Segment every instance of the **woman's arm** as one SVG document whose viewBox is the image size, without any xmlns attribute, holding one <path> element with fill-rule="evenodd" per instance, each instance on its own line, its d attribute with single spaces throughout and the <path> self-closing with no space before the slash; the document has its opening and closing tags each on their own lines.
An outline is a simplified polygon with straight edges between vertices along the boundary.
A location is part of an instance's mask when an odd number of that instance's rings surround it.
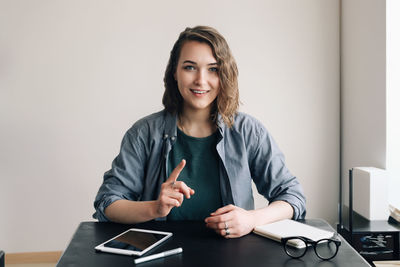
<svg viewBox="0 0 400 267">
<path fill-rule="evenodd" d="M 284 201 L 276 201 L 271 203 L 266 207 L 259 209 L 251 211 L 250 211 L 255 219 L 253 228 L 256 226 L 274 222 L 279 220 L 286 219 L 291 219 L 293 216 L 293 207 L 288 203 Z"/>
<path fill-rule="evenodd" d="M 127 223 L 131 224 L 143 222 L 155 219 L 155 218 L 164 217 L 168 215 L 172 208 L 181 206 L 185 196 L 188 200 L 194 193 L 194 190 L 190 188 L 182 181 L 176 181 L 184 167 L 187 162 L 183 159 L 172 172 L 167 180 L 162 184 L 160 193 L 158 199 L 154 201 L 134 201 L 122 199 L 112 202 L 105 210 L 105 215 L 109 220 L 120 223 Z"/>
<path fill-rule="evenodd" d="M 257 226 L 260 225 L 265 224 L 284 219 L 289 219 L 293 217 L 293 209 L 291 205 L 284 201 L 276 201 L 269 204 L 269 205 L 263 208 L 248 211 L 233 205 L 229 205 L 221 208 L 211 214 L 211 216 L 205 219 L 206 226 L 215 230 L 219 234 L 228 238 L 240 237 L 249 233 Z M 225 228 L 228 227 L 229 234 L 228 236 Z"/>
<path fill-rule="evenodd" d="M 148 221 L 154 219 L 158 217 L 155 211 L 156 201 L 138 201 L 122 200 L 122 199 L 114 202 L 108 206 L 105 210 L 105 214 L 110 221 L 121 223 L 133 223 L 131 224 L 138 223 Z"/>
</svg>

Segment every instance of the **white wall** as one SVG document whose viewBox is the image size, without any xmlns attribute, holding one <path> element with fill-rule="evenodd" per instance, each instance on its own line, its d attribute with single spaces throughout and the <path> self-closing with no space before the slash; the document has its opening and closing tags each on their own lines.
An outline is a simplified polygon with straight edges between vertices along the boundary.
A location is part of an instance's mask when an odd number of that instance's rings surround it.
<svg viewBox="0 0 400 267">
<path fill-rule="evenodd" d="M 385 1 L 379 0 L 343 0 L 342 5 L 341 59 L 341 75 L 342 137 L 341 147 L 342 175 L 344 183 L 344 201 L 348 204 L 348 170 L 353 167 L 362 166 L 370 166 L 386 169 L 386 52 L 385 48 L 386 30 L 386 10 Z"/>
<path fill-rule="evenodd" d="M 387 169 L 390 177 L 389 188 L 392 189 L 389 193 L 389 200 L 391 204 L 400 207 L 400 195 L 398 191 L 400 187 L 400 133 L 400 125 L 399 121 L 400 109 L 400 74 L 400 33 L 399 29 L 400 21 L 400 1 L 396 0 L 386 0 L 386 26 L 387 30 L 386 35 L 386 55 L 387 60 L 386 68 L 387 74 L 386 78 L 387 100 L 387 144 L 386 148 L 387 152 Z"/>
<path fill-rule="evenodd" d="M 239 81 L 243 111 L 250 113 L 261 120 L 268 128 L 286 155 L 288 166 L 299 178 L 307 196 L 308 218 L 323 218 L 332 223 L 336 221 L 338 193 L 339 159 L 339 1 L 302 0 L 216 1 L 98 1 L 2 0 L 0 4 L 0 208 L 0 248 L 8 252 L 64 250 L 80 221 L 90 220 L 93 210 L 92 204 L 104 173 L 117 153 L 123 133 L 140 117 L 160 109 L 163 90 L 162 78 L 170 50 L 179 33 L 187 26 L 202 24 L 214 26 L 226 37 L 237 60 L 240 73 Z M 265 202 L 257 198 L 257 207 Z"/>
</svg>

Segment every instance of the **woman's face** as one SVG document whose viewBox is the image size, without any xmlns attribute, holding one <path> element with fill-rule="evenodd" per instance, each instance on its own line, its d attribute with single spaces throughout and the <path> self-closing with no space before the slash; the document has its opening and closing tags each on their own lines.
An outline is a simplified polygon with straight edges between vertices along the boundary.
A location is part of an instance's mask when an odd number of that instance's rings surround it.
<svg viewBox="0 0 400 267">
<path fill-rule="evenodd" d="M 179 91 L 183 98 L 184 102 L 184 109 L 203 110 L 211 111 L 212 104 L 218 94 L 220 89 L 219 82 L 218 67 L 217 62 L 213 55 L 211 47 L 208 44 L 195 41 L 187 41 L 182 46 L 178 62 L 176 71 L 174 76 L 177 82 Z"/>
</svg>

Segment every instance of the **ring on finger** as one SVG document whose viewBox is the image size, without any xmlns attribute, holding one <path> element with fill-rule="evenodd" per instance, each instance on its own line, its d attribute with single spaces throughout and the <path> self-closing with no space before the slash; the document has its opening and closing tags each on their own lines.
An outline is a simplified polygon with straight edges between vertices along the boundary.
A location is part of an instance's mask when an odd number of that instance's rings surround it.
<svg viewBox="0 0 400 267">
<path fill-rule="evenodd" d="M 225 228 L 226 236 L 230 235 L 230 233 L 229 228 Z"/>
<path fill-rule="evenodd" d="M 175 182 L 177 181 L 174 181 L 171 183 L 171 187 L 174 188 L 175 188 Z"/>
<path fill-rule="evenodd" d="M 229 227 L 226 221 L 224 222 L 225 226 L 225 229 L 228 229 Z"/>
</svg>

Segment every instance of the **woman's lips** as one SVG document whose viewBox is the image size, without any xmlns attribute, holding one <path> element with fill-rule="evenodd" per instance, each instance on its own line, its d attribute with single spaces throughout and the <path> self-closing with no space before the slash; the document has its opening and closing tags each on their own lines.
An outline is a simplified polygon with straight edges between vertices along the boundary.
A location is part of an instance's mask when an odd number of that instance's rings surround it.
<svg viewBox="0 0 400 267">
<path fill-rule="evenodd" d="M 190 89 L 190 91 L 196 95 L 203 95 L 209 92 L 209 90 L 204 90 L 194 89 Z"/>
</svg>

